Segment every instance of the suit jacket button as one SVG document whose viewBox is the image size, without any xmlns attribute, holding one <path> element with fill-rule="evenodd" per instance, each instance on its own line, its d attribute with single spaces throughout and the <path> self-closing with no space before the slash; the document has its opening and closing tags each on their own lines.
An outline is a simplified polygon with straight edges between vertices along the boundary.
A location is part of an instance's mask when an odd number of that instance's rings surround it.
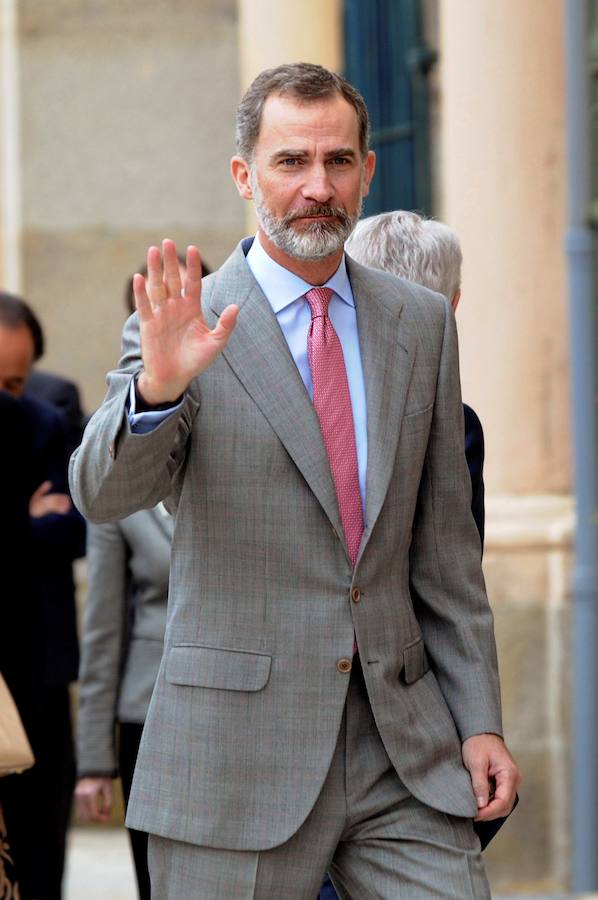
<svg viewBox="0 0 598 900">
<path fill-rule="evenodd" d="M 338 534 L 335 528 L 333 526 L 332 529 L 332 533 L 335 538 L 338 539 Z"/>
<path fill-rule="evenodd" d="M 346 674 L 350 672 L 352 668 L 352 663 L 350 659 L 346 658 L 342 658 L 337 661 L 336 667 L 338 671 L 343 674 Z"/>
<path fill-rule="evenodd" d="M 359 588 L 358 587 L 354 587 L 351 592 L 351 598 L 354 603 L 359 603 L 362 598 L 362 594 Z"/>
<path fill-rule="evenodd" d="M 114 456 L 114 444 L 110 444 L 108 448 L 108 453 L 111 459 L 112 458 L 113 460 Z"/>
</svg>

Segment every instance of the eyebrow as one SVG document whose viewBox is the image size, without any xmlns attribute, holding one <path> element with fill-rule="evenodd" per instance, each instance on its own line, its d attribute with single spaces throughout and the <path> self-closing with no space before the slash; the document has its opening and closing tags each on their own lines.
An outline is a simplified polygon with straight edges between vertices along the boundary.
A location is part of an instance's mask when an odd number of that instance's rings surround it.
<svg viewBox="0 0 598 900">
<path fill-rule="evenodd" d="M 282 149 L 275 152 L 270 158 L 273 163 L 281 159 L 288 158 L 304 159 L 310 155 L 307 151 L 294 149 Z M 343 147 L 333 149 L 325 154 L 325 158 L 329 159 L 341 156 L 346 156 L 355 159 L 357 154 L 353 148 L 347 147 Z"/>
</svg>

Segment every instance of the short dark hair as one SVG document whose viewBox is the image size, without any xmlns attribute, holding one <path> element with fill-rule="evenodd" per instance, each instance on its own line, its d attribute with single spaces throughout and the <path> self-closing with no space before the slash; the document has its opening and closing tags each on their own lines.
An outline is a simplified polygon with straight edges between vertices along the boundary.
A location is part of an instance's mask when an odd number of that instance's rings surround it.
<svg viewBox="0 0 598 900">
<path fill-rule="evenodd" d="M 44 337 L 41 324 L 31 308 L 22 298 L 9 293 L 0 291 L 0 325 L 15 329 L 22 325 L 26 326 L 30 331 L 34 347 L 34 361 L 38 360 L 44 354 Z"/>
<path fill-rule="evenodd" d="M 243 97 L 237 111 L 236 126 L 236 141 L 237 151 L 247 162 L 251 162 L 259 133 L 264 103 L 273 94 L 292 97 L 301 102 L 308 102 L 329 98 L 336 94 L 342 96 L 354 109 L 357 114 L 360 150 L 363 157 L 368 154 L 370 135 L 369 117 L 366 104 L 361 94 L 343 77 L 319 65 L 307 63 L 296 63 L 283 65 L 263 71 L 254 80 Z"/>
<path fill-rule="evenodd" d="M 132 314 L 136 309 L 133 285 L 134 276 L 131 276 L 126 285 L 124 298 L 127 311 Z M 211 273 L 212 270 L 208 267 L 202 259 L 201 264 L 202 274 L 202 278 Z M 137 273 L 145 277 L 147 276 L 147 264 L 145 263 L 137 269 Z M 176 254 L 180 265 L 186 268 L 186 258 L 180 254 Z"/>
</svg>

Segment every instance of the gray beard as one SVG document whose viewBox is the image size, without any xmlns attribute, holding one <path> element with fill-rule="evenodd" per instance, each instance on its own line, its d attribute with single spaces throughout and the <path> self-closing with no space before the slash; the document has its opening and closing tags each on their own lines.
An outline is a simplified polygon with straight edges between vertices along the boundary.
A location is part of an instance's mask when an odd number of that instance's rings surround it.
<svg viewBox="0 0 598 900">
<path fill-rule="evenodd" d="M 257 218 L 262 231 L 276 247 L 294 259 L 305 261 L 325 258 L 341 250 L 360 217 L 362 208 L 361 198 L 355 214 L 351 216 L 343 209 L 320 204 L 313 205 L 288 213 L 282 219 L 275 216 L 264 203 L 256 178 L 252 176 L 252 188 Z M 323 216 L 336 217 L 329 220 L 314 221 L 304 226 L 299 230 L 291 224 L 297 219 L 307 216 Z"/>
</svg>

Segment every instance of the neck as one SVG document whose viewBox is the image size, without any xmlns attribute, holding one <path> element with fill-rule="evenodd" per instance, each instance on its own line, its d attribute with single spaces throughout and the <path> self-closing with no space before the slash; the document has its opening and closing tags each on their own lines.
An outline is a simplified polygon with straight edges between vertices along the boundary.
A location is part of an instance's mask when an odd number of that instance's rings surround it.
<svg viewBox="0 0 598 900">
<path fill-rule="evenodd" d="M 316 286 L 324 285 L 339 267 L 344 252 L 342 248 L 335 253 L 321 259 L 311 260 L 301 260 L 291 257 L 272 243 L 260 227 L 259 232 L 259 240 L 266 253 L 277 263 L 310 284 Z"/>
</svg>

